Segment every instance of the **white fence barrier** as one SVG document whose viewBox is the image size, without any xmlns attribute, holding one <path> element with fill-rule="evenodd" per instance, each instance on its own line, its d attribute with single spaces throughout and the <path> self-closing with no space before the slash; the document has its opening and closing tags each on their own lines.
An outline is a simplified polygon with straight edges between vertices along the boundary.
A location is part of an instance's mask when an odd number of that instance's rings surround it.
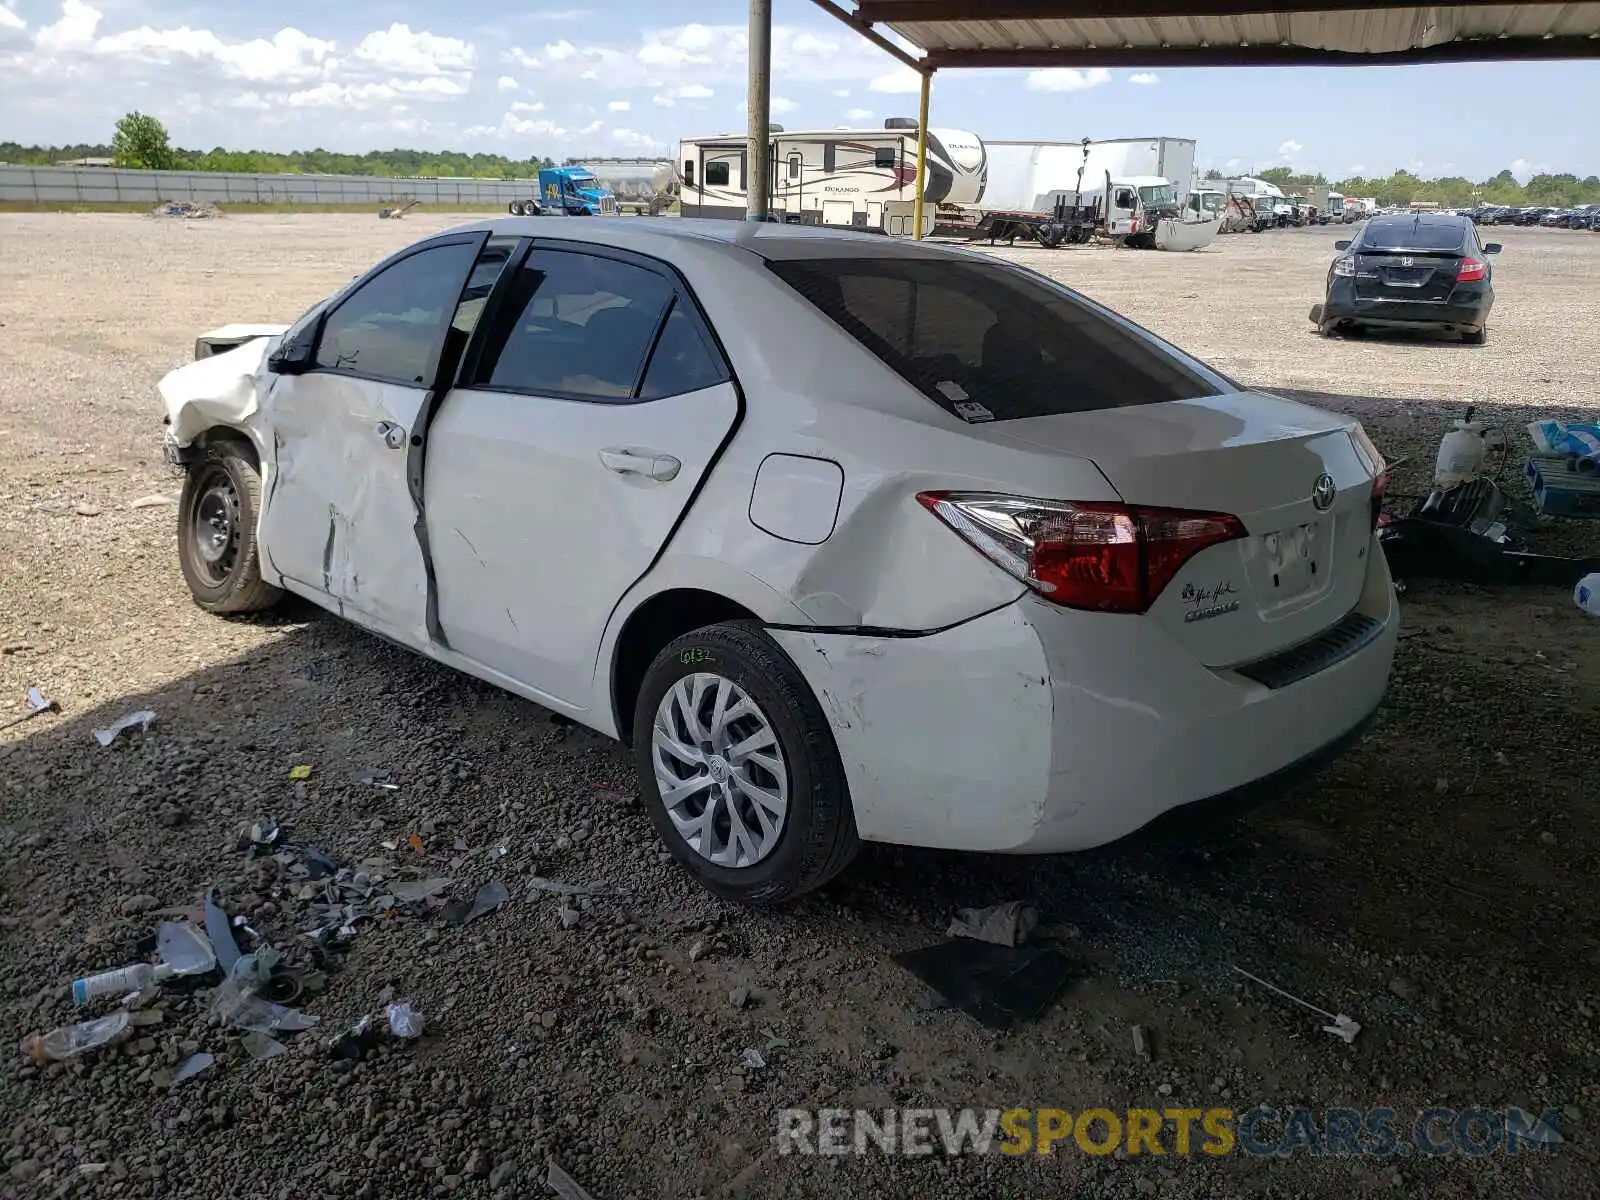
<svg viewBox="0 0 1600 1200">
<path fill-rule="evenodd" d="M 453 205 L 504 205 L 538 196 L 538 180 L 504 180 L 411 179 L 355 176 L 128 170 L 99 168 L 0 166 L 0 201 L 46 204 L 147 203 L 182 200 L 219 205 L 262 203 L 293 204 L 374 204 L 416 201 L 426 205 L 448 208 Z"/>
</svg>

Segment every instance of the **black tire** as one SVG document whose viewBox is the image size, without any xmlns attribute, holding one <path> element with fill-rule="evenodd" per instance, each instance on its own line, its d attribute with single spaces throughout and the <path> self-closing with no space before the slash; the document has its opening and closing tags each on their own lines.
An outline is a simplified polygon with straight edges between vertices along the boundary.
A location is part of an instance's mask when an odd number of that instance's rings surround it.
<svg viewBox="0 0 1600 1200">
<path fill-rule="evenodd" d="M 282 590 L 261 578 L 256 528 L 260 511 L 261 479 L 253 448 L 243 441 L 227 439 L 210 443 L 199 460 L 190 465 L 181 494 L 178 513 L 178 543 L 180 567 L 196 604 L 217 615 L 253 612 L 271 608 L 282 597 Z M 226 515 L 226 541 L 220 545 L 220 558 L 209 560 L 199 546 L 201 522 L 216 514 L 219 504 Z"/>
<path fill-rule="evenodd" d="M 643 679 L 633 718 L 633 743 L 641 793 L 658 832 L 672 854 L 711 892 L 727 900 L 758 907 L 775 906 L 824 885 L 848 865 L 860 847 L 846 780 L 829 723 L 804 678 L 786 655 L 754 621 L 736 621 L 712 625 L 677 638 L 659 653 Z M 670 689 L 683 678 L 700 672 L 718 674 L 744 691 L 766 716 L 789 772 L 788 806 L 777 846 L 752 866 L 737 868 L 714 864 L 690 846 L 668 816 L 654 771 L 652 735 L 657 709 Z"/>
<path fill-rule="evenodd" d="M 520 216 L 524 215 L 524 205 L 520 202 L 513 201 L 509 205 L 509 214 L 513 216 Z"/>
<path fill-rule="evenodd" d="M 1463 340 L 1467 345 L 1482 346 L 1487 342 L 1487 326 L 1472 330 L 1463 331 Z"/>
</svg>

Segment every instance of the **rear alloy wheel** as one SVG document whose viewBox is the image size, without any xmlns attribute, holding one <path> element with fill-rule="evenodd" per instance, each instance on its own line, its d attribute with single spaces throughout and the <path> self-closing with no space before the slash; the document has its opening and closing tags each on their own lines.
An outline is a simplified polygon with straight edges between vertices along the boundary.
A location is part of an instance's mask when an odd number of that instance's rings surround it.
<svg viewBox="0 0 1600 1200">
<path fill-rule="evenodd" d="M 1478 346 L 1485 345 L 1487 338 L 1487 326 L 1472 330 L 1463 331 L 1463 340 L 1466 344 Z"/>
<path fill-rule="evenodd" d="M 727 622 L 673 640 L 656 658 L 643 680 L 634 715 L 634 747 L 641 790 L 658 831 L 673 855 L 713 893 L 732 901 L 761 906 L 778 904 L 826 883 L 848 864 L 860 847 L 843 772 L 828 721 L 798 670 L 755 622 Z"/>
<path fill-rule="evenodd" d="M 260 477 L 252 450 L 240 441 L 226 440 L 208 445 L 204 457 L 190 466 L 179 503 L 178 528 L 180 568 L 197 604 L 208 611 L 221 614 L 257 611 L 271 607 L 282 595 L 281 590 L 265 581 L 260 574 L 256 532 L 260 503 Z"/>
<path fill-rule="evenodd" d="M 509 213 L 513 216 L 522 216 L 524 213 L 524 205 L 520 202 L 512 201 L 509 206 Z"/>
</svg>

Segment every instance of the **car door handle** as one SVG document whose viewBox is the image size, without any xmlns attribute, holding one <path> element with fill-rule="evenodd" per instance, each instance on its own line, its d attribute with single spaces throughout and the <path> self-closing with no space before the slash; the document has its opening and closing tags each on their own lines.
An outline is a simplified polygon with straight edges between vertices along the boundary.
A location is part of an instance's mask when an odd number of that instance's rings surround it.
<svg viewBox="0 0 1600 1200">
<path fill-rule="evenodd" d="M 681 462 L 675 457 L 646 450 L 612 447 L 599 451 L 599 459 L 607 469 L 617 474 L 638 474 L 662 482 L 670 481 L 677 476 L 681 468 Z"/>
<path fill-rule="evenodd" d="M 391 449 L 401 449 L 406 443 L 406 431 L 397 424 L 387 421 L 381 421 L 375 427 L 375 432 L 383 441 L 386 446 Z"/>
</svg>

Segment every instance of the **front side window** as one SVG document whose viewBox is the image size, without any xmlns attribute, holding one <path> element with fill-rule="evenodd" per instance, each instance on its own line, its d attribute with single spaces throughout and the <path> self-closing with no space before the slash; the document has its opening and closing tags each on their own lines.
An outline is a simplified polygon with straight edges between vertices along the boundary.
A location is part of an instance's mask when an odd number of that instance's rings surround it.
<svg viewBox="0 0 1600 1200">
<path fill-rule="evenodd" d="M 427 387 L 430 373 L 478 248 L 474 241 L 427 247 L 396 262 L 349 293 L 326 320 L 315 357 L 318 367 L 385 381 Z"/>
<path fill-rule="evenodd" d="M 1115 204 L 1120 209 L 1131 209 L 1135 207 L 1135 199 L 1134 192 L 1130 189 L 1121 189 L 1116 192 L 1115 197 Z"/>
<path fill-rule="evenodd" d="M 1154 185 L 1139 188 L 1139 194 L 1145 206 L 1168 207 L 1177 204 L 1177 194 L 1175 188 L 1170 185 Z"/>
<path fill-rule="evenodd" d="M 603 400 L 632 399 L 644 364 L 675 288 L 665 277 L 645 267 L 585 253 L 536 249 L 510 282 L 504 299 L 504 314 L 489 333 L 470 385 L 537 394 Z"/>
<path fill-rule="evenodd" d="M 1138 405 L 1233 392 L 1238 389 L 1209 368 L 1051 282 L 1003 264 L 932 258 L 849 258 L 771 261 L 769 268 L 929 399 L 963 419 L 1004 420 Z"/>
</svg>

